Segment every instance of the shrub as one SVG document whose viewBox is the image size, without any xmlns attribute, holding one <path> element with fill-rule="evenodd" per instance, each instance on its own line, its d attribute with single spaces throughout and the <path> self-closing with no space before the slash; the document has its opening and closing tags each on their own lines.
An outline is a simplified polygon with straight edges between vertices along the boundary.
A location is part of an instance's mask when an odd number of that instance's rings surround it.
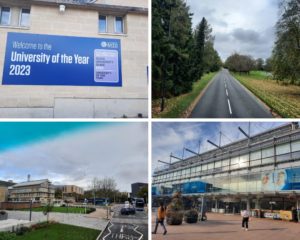
<svg viewBox="0 0 300 240">
<path fill-rule="evenodd" d="M 0 240 L 14 240 L 18 239 L 16 238 L 16 234 L 15 233 L 5 232 L 0 232 Z"/>
<path fill-rule="evenodd" d="M 198 211 L 194 209 L 190 209 L 192 210 L 187 211 L 184 216 L 185 222 L 188 223 L 196 223 L 198 219 Z"/>
</svg>

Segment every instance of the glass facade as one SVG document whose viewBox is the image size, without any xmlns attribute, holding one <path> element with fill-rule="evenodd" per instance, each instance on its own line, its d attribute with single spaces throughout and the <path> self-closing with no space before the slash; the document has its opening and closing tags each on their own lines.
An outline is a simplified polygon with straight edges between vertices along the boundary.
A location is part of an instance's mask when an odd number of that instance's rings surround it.
<svg viewBox="0 0 300 240">
<path fill-rule="evenodd" d="M 249 148 L 247 153 L 243 152 L 238 154 L 232 152 L 232 156 L 222 157 L 217 160 L 209 160 L 205 163 L 196 166 L 184 167 L 180 169 L 169 170 L 169 172 L 156 173 L 153 178 L 153 184 L 152 195 L 163 195 L 170 194 L 177 191 L 187 194 L 210 192 L 237 193 L 269 192 L 295 190 L 300 190 L 300 140 L 294 140 L 286 143 L 279 143 L 274 145 L 252 150 Z M 288 164 L 293 163 L 293 165 Z"/>
</svg>

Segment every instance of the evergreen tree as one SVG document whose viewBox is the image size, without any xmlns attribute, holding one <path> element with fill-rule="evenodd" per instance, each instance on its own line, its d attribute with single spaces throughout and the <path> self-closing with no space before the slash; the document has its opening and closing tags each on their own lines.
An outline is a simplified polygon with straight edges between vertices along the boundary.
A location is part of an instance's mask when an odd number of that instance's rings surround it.
<svg viewBox="0 0 300 240">
<path fill-rule="evenodd" d="M 274 76 L 278 81 L 289 80 L 291 84 L 300 83 L 300 0 L 282 0 L 280 4 L 281 13 L 279 21 L 277 22 L 276 29 L 277 40 L 276 40 L 272 58 L 272 65 Z"/>
</svg>

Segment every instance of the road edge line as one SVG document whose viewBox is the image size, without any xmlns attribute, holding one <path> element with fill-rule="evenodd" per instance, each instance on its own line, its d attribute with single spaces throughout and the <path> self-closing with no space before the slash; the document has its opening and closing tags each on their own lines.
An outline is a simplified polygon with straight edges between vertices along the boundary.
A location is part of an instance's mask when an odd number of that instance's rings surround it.
<svg viewBox="0 0 300 240">
<path fill-rule="evenodd" d="M 220 69 L 217 73 L 209 82 L 205 87 L 199 94 L 195 99 L 190 105 L 187 109 L 182 115 L 182 118 L 190 118 L 191 113 L 192 113 L 196 106 L 199 101 L 200 101 L 207 89 L 212 83 L 215 79 L 217 75 L 218 73 L 219 75 Z"/>
<path fill-rule="evenodd" d="M 100 240 L 100 239 L 107 228 L 110 222 L 111 221 L 108 221 L 105 227 L 101 232 L 97 238 L 96 239 L 96 240 Z"/>
<path fill-rule="evenodd" d="M 273 117 L 274 118 L 283 118 L 282 116 L 277 113 L 273 111 L 272 111 L 271 107 L 270 107 L 261 99 L 257 96 L 249 89 L 244 85 L 230 73 L 230 74 L 243 88 L 251 94 L 254 98 L 258 100 L 259 104 L 260 103 L 267 108 Z"/>
</svg>

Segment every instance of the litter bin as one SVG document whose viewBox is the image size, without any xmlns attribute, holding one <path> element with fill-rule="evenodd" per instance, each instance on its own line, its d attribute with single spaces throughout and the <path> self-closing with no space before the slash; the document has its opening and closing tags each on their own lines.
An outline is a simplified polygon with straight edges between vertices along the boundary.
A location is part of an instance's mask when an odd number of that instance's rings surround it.
<svg viewBox="0 0 300 240">
<path fill-rule="evenodd" d="M 8 219 L 8 215 L 7 212 L 3 211 L 0 211 L 0 220 L 7 220 Z"/>
</svg>

